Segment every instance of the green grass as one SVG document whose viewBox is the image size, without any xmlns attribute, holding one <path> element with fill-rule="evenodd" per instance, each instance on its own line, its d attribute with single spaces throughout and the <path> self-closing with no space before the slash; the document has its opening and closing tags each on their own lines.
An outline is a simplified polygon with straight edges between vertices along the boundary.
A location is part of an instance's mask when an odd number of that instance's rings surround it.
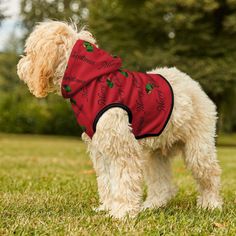
<svg viewBox="0 0 236 236">
<path fill-rule="evenodd" d="M 90 161 L 85 151 L 85 147 L 79 139 L 73 138 L 42 136 L 12 135 L 0 135 L 0 235 L 128 235 L 236 235 L 236 148 L 230 147 L 218 147 L 218 154 L 223 171 L 222 178 L 222 193 L 225 203 L 222 211 L 205 211 L 196 209 L 196 196 L 195 185 L 190 173 L 186 171 L 181 160 L 177 159 L 173 166 L 175 181 L 179 187 L 178 195 L 165 207 L 157 210 L 142 212 L 136 219 L 121 222 L 105 216 L 105 213 L 96 213 L 92 209 L 98 205 L 98 199 L 95 175 Z"/>
</svg>

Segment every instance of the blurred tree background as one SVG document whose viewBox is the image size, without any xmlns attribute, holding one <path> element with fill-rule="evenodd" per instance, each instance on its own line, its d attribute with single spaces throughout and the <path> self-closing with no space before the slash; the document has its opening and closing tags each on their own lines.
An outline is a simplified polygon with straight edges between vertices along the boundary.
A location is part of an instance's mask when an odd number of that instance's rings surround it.
<svg viewBox="0 0 236 236">
<path fill-rule="evenodd" d="M 90 0 L 21 0 L 21 26 L 25 33 L 20 40 L 12 35 L 5 50 L 0 55 L 0 132 L 27 133 L 37 133 L 77 135 L 82 132 L 77 125 L 69 104 L 56 95 L 52 95 L 45 99 L 39 100 L 33 97 L 19 80 L 16 74 L 16 65 L 19 58 L 18 54 L 22 49 L 22 44 L 27 36 L 32 30 L 36 22 L 51 19 L 76 22 L 79 27 L 86 24 L 95 37 L 102 48 L 122 57 L 124 67 L 134 70 L 146 71 L 159 66 L 174 66 L 185 72 L 200 83 L 211 98 L 217 105 L 219 114 L 218 131 L 223 132 L 236 132 L 236 111 L 235 107 L 236 97 L 236 0 L 201 0 L 197 1 L 189 0 L 182 1 L 164 0 L 98 0 L 94 1 Z M 0 7 L 0 25 L 5 16 L 4 9 Z"/>
</svg>

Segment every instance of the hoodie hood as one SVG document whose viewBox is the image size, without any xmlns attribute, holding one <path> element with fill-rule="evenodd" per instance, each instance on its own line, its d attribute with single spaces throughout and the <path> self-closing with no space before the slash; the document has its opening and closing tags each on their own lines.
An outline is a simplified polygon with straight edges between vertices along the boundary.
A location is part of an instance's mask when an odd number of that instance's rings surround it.
<svg viewBox="0 0 236 236">
<path fill-rule="evenodd" d="M 62 82 L 61 91 L 64 98 L 70 98 L 76 93 L 82 89 L 94 80 L 99 78 L 99 77 L 116 71 L 121 68 L 122 62 L 120 58 L 111 56 L 106 52 L 96 47 L 96 45 L 90 43 L 83 40 L 78 40 L 73 47 L 63 78 Z"/>
</svg>

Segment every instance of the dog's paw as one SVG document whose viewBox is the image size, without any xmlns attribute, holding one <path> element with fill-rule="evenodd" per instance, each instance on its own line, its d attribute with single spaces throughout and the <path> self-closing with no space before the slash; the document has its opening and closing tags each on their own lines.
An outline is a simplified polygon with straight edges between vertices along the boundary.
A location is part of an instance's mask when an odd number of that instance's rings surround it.
<svg viewBox="0 0 236 236">
<path fill-rule="evenodd" d="M 177 191 L 177 187 L 174 187 L 170 189 L 171 190 L 161 192 L 157 195 L 153 196 L 148 196 L 145 202 L 143 203 L 142 210 L 150 209 L 154 209 L 162 207 L 166 205 L 170 199 L 174 197 L 176 195 Z"/>
<path fill-rule="evenodd" d="M 105 204 L 102 204 L 99 206 L 92 209 L 96 212 L 103 211 L 109 211 L 108 205 L 107 207 Z"/>
<path fill-rule="evenodd" d="M 113 218 L 120 219 L 135 218 L 138 214 L 140 211 L 140 206 L 121 205 L 113 205 L 112 209 L 109 211 L 109 215 L 113 217 Z"/>
<path fill-rule="evenodd" d="M 162 207 L 166 205 L 168 201 L 167 199 L 157 199 L 153 200 L 147 200 L 143 203 L 142 210 L 150 209 L 154 209 Z"/>
<path fill-rule="evenodd" d="M 212 195 L 208 194 L 210 195 L 200 196 L 197 198 L 197 206 L 204 209 L 214 210 L 215 209 L 220 209 L 221 211 L 223 203 L 223 202 L 222 198 L 218 196 Z"/>
</svg>

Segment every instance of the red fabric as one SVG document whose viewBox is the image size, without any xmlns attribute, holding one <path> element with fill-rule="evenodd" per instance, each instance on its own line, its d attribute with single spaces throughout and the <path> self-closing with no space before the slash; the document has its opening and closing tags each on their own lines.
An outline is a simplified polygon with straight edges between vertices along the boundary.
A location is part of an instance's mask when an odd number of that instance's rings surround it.
<svg viewBox="0 0 236 236">
<path fill-rule="evenodd" d="M 163 76 L 156 74 L 147 74 L 139 72 L 132 72 L 128 70 L 120 70 L 122 63 L 121 58 L 116 58 L 110 55 L 106 52 L 98 48 L 94 45 L 78 39 L 72 50 L 64 76 L 62 83 L 62 94 L 64 98 L 70 98 L 72 106 L 78 122 L 81 126 L 85 127 L 87 135 L 92 137 L 96 130 L 96 124 L 101 115 L 107 110 L 112 107 L 120 107 L 127 111 L 133 132 L 136 138 L 141 138 L 149 136 L 156 136 L 161 134 L 167 123 L 171 114 L 173 106 L 173 93 L 171 87 Z"/>
</svg>

